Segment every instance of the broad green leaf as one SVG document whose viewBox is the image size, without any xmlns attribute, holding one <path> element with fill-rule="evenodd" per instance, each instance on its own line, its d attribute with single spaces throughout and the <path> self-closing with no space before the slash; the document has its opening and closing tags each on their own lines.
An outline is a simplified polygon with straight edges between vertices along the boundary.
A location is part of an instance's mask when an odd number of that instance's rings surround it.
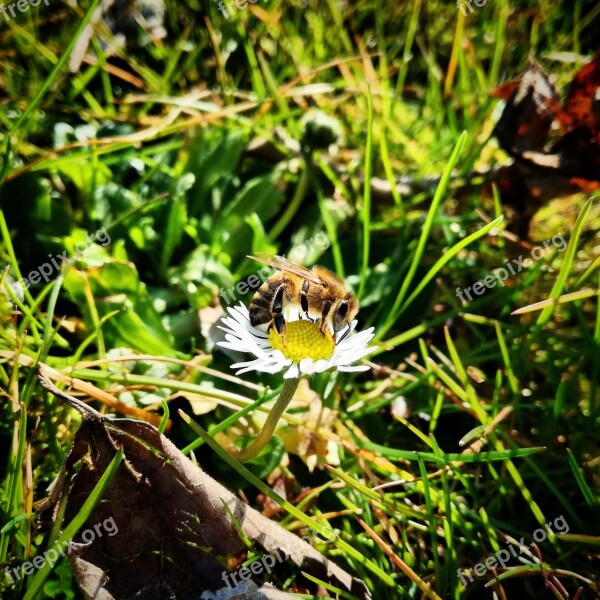
<svg viewBox="0 0 600 600">
<path fill-rule="evenodd" d="M 88 268 L 85 272 L 73 268 L 66 274 L 64 287 L 74 302 L 81 308 L 88 328 L 93 330 L 93 321 L 87 298 L 87 285 L 90 291 L 100 318 L 116 309 L 120 311 L 106 322 L 102 328 L 105 338 L 110 341 L 110 347 L 121 346 L 133 348 L 143 353 L 162 355 L 173 355 L 172 339 L 165 329 L 159 316 L 153 307 L 145 285 L 140 281 L 136 270 L 132 264 L 110 260 L 98 267 Z"/>
</svg>

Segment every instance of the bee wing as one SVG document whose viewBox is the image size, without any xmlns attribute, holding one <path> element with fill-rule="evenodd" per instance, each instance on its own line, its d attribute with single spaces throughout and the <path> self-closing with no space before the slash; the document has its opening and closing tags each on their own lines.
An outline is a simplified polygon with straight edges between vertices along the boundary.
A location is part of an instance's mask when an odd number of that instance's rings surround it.
<svg viewBox="0 0 600 600">
<path fill-rule="evenodd" d="M 294 274 L 302 278 L 317 284 L 323 284 L 322 280 L 311 271 L 303 266 L 288 260 L 284 257 L 277 255 L 273 255 L 266 253 L 260 252 L 255 256 L 248 255 L 249 258 L 270 266 L 278 270 Z"/>
</svg>

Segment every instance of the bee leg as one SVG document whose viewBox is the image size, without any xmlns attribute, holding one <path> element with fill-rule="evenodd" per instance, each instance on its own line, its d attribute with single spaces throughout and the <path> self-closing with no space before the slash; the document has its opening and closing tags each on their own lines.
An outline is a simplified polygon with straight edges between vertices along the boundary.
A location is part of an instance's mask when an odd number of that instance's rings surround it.
<svg viewBox="0 0 600 600">
<path fill-rule="evenodd" d="M 273 324 L 276 330 L 282 339 L 285 345 L 286 322 L 282 314 L 276 314 L 273 320 Z"/>
<path fill-rule="evenodd" d="M 275 293 L 272 304 L 271 308 L 271 312 L 275 315 L 281 315 L 283 311 L 283 302 L 285 287 L 282 283 L 279 287 Z"/>
<path fill-rule="evenodd" d="M 346 327 L 344 331 L 341 336 L 337 339 L 335 341 L 336 344 L 338 344 L 346 338 L 350 332 L 350 327 Z M 336 337 L 338 333 L 336 330 Z M 335 335 L 334 338 L 335 339 Z"/>
<path fill-rule="evenodd" d="M 273 320 L 271 326 L 274 326 L 276 330 L 283 340 L 285 335 L 286 325 L 283 314 L 283 298 L 286 286 L 282 285 L 276 291 L 271 309 L 273 316 Z"/>
<path fill-rule="evenodd" d="M 323 333 L 325 329 L 326 323 L 326 318 L 331 308 L 332 304 L 331 300 L 327 300 L 324 304 L 322 311 L 321 318 L 321 322 L 320 329 L 321 333 Z"/>
<path fill-rule="evenodd" d="M 299 295 L 300 299 L 301 307 L 308 321 L 314 322 L 314 320 L 309 316 L 308 311 L 309 308 L 308 303 L 307 293 L 309 288 L 309 281 L 305 280 L 303 284 Z"/>
</svg>

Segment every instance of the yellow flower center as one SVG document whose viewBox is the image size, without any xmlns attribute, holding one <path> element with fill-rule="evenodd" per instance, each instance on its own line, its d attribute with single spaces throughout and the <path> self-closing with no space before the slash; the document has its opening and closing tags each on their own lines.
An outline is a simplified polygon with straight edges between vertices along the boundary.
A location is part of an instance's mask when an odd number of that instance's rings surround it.
<svg viewBox="0 0 600 600">
<path fill-rule="evenodd" d="M 286 330 L 283 337 L 278 333 L 274 327 L 269 331 L 269 341 L 273 349 L 277 349 L 281 351 L 285 357 L 297 363 L 306 358 L 310 358 L 314 360 L 329 359 L 333 354 L 335 343 L 332 335 L 327 329 L 321 332 L 319 325 L 306 320 L 297 320 L 286 323 Z"/>
</svg>

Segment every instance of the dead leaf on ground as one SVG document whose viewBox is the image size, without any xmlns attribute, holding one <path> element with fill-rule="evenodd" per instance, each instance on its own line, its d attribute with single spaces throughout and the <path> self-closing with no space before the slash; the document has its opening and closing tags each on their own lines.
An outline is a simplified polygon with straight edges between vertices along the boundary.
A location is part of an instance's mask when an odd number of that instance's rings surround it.
<svg viewBox="0 0 600 600">
<path fill-rule="evenodd" d="M 514 208 L 513 229 L 521 237 L 527 238 L 530 219 L 550 198 L 595 190 L 600 186 L 600 52 L 595 58 L 583 67 L 572 80 L 565 102 L 561 105 L 560 95 L 543 68 L 532 57 L 520 78 L 496 89 L 494 95 L 505 100 L 506 105 L 494 132 L 503 149 L 517 160 L 516 164 L 504 167 L 496 175 L 496 181 L 504 204 Z"/>
<path fill-rule="evenodd" d="M 504 110 L 494 132 L 504 149 L 514 157 L 531 165 L 545 169 L 576 182 L 579 178 L 600 183 L 600 52 L 595 58 L 583 67 L 572 80 L 566 100 L 562 107 L 558 92 L 542 68 L 534 59 L 530 59 L 526 69 L 517 81 L 501 87 L 494 93 L 504 98 L 511 91 Z"/>
<path fill-rule="evenodd" d="M 248 538 L 267 553 L 284 557 L 318 578 L 349 592 L 359 599 L 371 597 L 365 585 L 325 558 L 310 545 L 248 506 L 196 466 L 150 424 L 129 419 L 110 419 L 53 386 L 40 366 L 39 378 L 45 388 L 80 412 L 84 417 L 61 471 L 51 488 L 50 498 L 37 511 L 54 520 L 61 502 L 66 495 L 66 510 L 63 528 L 73 519 L 121 446 L 124 451 L 124 460 L 102 499 L 80 532 L 113 517 L 118 535 L 97 537 L 86 544 L 79 533 L 74 539 L 79 548 L 69 555 L 75 576 L 86 598 L 124 600 L 139 598 L 146 600 L 216 598 L 292 598 L 266 585 L 264 573 L 253 577 L 257 582 L 256 590 L 245 581 L 246 592 L 224 586 L 224 572 L 246 556 L 246 548 L 224 506 L 226 504 Z M 270 576 L 277 575 L 283 561 L 277 561 Z"/>
<path fill-rule="evenodd" d="M 560 97 L 540 65 L 534 59 L 530 59 L 526 69 L 517 82 L 512 82 L 498 89 L 495 94 L 503 98 L 510 89 L 510 95 L 494 133 L 504 149 L 514 156 L 520 156 L 526 151 L 533 151 L 542 152 L 546 144 L 551 125 L 560 109 Z"/>
</svg>

